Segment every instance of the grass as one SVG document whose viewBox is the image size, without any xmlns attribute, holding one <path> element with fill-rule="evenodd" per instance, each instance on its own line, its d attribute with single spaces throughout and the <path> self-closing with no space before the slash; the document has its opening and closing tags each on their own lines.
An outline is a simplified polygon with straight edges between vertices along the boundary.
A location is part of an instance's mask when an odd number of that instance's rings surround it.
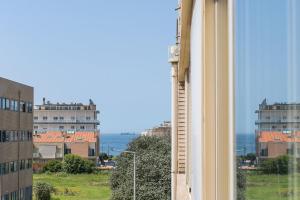
<svg viewBox="0 0 300 200">
<path fill-rule="evenodd" d="M 247 176 L 246 200 L 282 200 L 299 199 L 300 195 L 300 174 L 290 175 L 265 175 L 254 173 L 248 173 Z"/>
<path fill-rule="evenodd" d="M 104 174 L 82 174 L 78 175 L 56 174 L 34 174 L 33 178 L 34 182 L 46 182 L 51 184 L 56 188 L 56 193 L 52 197 L 53 200 L 109 200 L 111 196 L 111 192 L 109 186 L 109 174 L 108 173 Z"/>
</svg>

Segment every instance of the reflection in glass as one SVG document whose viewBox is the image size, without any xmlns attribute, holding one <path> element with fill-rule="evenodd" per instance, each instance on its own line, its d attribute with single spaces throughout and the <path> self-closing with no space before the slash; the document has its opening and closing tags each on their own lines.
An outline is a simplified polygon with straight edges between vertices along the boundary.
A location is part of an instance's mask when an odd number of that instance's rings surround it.
<svg viewBox="0 0 300 200">
<path fill-rule="evenodd" d="M 300 199 L 300 91 L 300 42 L 299 38 L 300 24 L 300 1 L 294 0 L 236 0 L 236 106 L 236 143 L 237 165 L 237 199 L 258 200 L 281 200 Z"/>
</svg>

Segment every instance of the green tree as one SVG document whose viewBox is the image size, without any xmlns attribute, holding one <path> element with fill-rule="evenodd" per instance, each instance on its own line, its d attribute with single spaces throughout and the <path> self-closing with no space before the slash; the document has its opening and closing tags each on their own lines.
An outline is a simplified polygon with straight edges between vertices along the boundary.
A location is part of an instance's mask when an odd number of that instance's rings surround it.
<svg viewBox="0 0 300 200">
<path fill-rule="evenodd" d="M 91 173 L 94 171 L 95 165 L 92 161 L 86 160 L 76 155 L 69 154 L 65 156 L 63 163 L 63 168 L 66 173 L 72 174 L 87 173 Z"/>
<path fill-rule="evenodd" d="M 43 182 L 37 182 L 34 186 L 34 190 L 35 196 L 37 200 L 50 200 L 51 198 L 51 192 L 52 194 L 55 190 L 53 186 L 47 183 Z"/>
<path fill-rule="evenodd" d="M 127 150 L 136 152 L 136 199 L 139 200 L 166 200 L 170 199 L 171 193 L 171 146 L 170 137 L 157 137 L 141 136 L 129 144 L 129 148 Z M 116 160 L 117 166 L 113 172 L 111 178 L 112 200 L 132 200 L 133 192 L 133 155 L 131 154 L 122 153 Z"/>
</svg>

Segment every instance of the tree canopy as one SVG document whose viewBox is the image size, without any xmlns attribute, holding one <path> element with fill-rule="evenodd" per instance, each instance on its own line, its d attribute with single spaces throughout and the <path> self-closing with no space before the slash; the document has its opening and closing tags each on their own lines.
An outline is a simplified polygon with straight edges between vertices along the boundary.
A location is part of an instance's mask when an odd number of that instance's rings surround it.
<svg viewBox="0 0 300 200">
<path fill-rule="evenodd" d="M 141 136 L 130 143 L 127 150 L 136 152 L 136 200 L 160 200 L 164 199 L 167 200 L 171 198 L 171 144 L 169 136 L 162 137 L 148 136 Z M 112 199 L 115 200 L 132 200 L 133 192 L 133 155 L 128 153 L 123 153 L 116 159 L 117 167 L 113 172 L 111 177 Z"/>
</svg>

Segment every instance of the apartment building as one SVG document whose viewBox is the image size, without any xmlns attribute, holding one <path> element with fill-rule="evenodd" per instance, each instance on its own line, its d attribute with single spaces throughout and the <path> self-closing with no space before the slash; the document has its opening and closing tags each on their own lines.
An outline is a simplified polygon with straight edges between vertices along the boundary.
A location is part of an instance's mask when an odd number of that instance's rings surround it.
<svg viewBox="0 0 300 200">
<path fill-rule="evenodd" d="M 34 144 L 34 150 L 33 157 L 35 161 L 40 163 L 44 163 L 50 160 L 62 160 L 66 154 L 73 154 L 96 162 L 99 151 L 98 133 L 93 131 L 94 132 L 62 132 L 58 131 L 56 132 L 49 132 L 37 134 L 34 134 L 33 138 Z"/>
<path fill-rule="evenodd" d="M 100 113 L 91 99 L 89 105 L 85 105 L 81 103 L 72 103 L 68 104 L 64 103 L 58 103 L 54 104 L 49 101 L 46 101 L 44 97 L 42 105 L 36 105 L 34 109 L 34 133 L 44 133 L 48 131 L 65 131 L 63 132 L 72 131 L 98 131 L 98 126 L 100 123 L 96 116 Z"/>
<path fill-rule="evenodd" d="M 169 60 L 171 64 L 172 96 L 172 200 L 226 200 L 235 199 L 235 185 L 234 181 L 235 173 L 234 137 L 235 133 L 234 118 L 234 73 L 233 6 L 233 0 L 179 0 L 177 8 L 178 13 L 177 24 L 176 44 L 169 48 Z"/>
<path fill-rule="evenodd" d="M 0 192 L 1 200 L 32 200 L 32 139 L 33 115 L 33 88 L 25 85 L 2 78 L 0 78 L 0 153 L 1 151 L 0 160 Z"/>
<path fill-rule="evenodd" d="M 160 136 L 158 137 L 165 136 L 170 136 L 171 134 L 171 122 L 169 121 L 164 121 L 163 123 L 158 126 L 156 126 L 150 129 L 148 129 L 141 133 L 141 135 L 146 136 Z"/>
<path fill-rule="evenodd" d="M 256 112 L 258 116 L 258 120 L 255 122 L 257 126 L 257 130 L 258 132 L 263 131 L 275 131 L 296 130 L 300 130 L 300 104 L 296 103 L 280 103 L 268 104 L 266 99 L 264 99 L 262 103 L 259 105 L 259 109 Z"/>
</svg>

